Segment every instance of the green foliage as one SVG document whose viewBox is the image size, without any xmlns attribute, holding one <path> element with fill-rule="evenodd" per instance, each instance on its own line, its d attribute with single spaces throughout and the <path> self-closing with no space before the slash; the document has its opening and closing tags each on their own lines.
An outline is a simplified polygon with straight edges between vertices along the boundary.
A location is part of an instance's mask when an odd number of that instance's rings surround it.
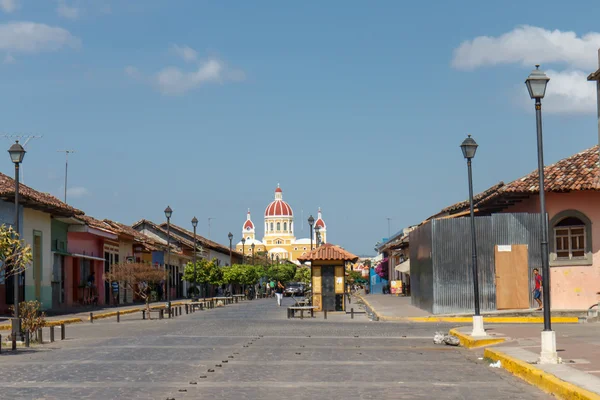
<svg viewBox="0 0 600 400">
<path fill-rule="evenodd" d="M 279 264 L 277 265 L 273 265 L 268 268 L 266 272 L 266 277 L 270 280 L 280 281 L 283 283 L 293 281 L 296 274 L 296 270 L 297 268 L 295 264 Z"/>
<path fill-rule="evenodd" d="M 37 339 L 37 330 L 45 325 L 45 313 L 39 311 L 41 306 L 40 302 L 36 301 L 27 301 L 19 303 L 19 316 L 21 319 L 21 330 L 30 336 L 35 333 Z M 14 316 L 14 306 L 10 306 L 10 309 Z"/>
<path fill-rule="evenodd" d="M 243 285 L 249 285 L 254 284 L 262 277 L 264 269 L 261 265 L 257 265 L 235 264 L 231 266 L 227 266 L 222 268 L 223 272 L 223 282 L 228 284 L 229 283 L 235 283 Z"/>
<path fill-rule="evenodd" d="M 365 283 L 368 281 L 362 277 L 362 273 L 358 271 L 349 271 L 348 274 L 348 279 L 347 279 L 349 283 Z"/>
<path fill-rule="evenodd" d="M 196 268 L 194 272 L 194 264 L 190 262 L 186 265 L 184 270 L 183 279 L 191 283 L 200 284 L 206 284 L 219 285 L 223 283 L 224 279 L 224 273 L 223 268 L 217 266 L 215 260 L 200 259 L 196 263 Z"/>
<path fill-rule="evenodd" d="M 311 280 L 311 269 L 308 267 L 303 266 L 297 268 L 296 271 L 295 275 L 293 280 L 296 282 L 301 282 L 307 285 L 310 284 Z"/>
<path fill-rule="evenodd" d="M 0 226 L 0 272 L 6 277 L 23 272 L 31 263 L 33 257 L 31 247 L 20 240 L 18 233 L 10 226 L 3 225 Z"/>
</svg>

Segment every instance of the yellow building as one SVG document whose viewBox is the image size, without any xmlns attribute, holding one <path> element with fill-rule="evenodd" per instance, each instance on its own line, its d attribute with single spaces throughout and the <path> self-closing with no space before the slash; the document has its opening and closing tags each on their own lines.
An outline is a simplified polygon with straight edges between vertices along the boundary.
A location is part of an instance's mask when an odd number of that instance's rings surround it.
<svg viewBox="0 0 600 400">
<path fill-rule="evenodd" d="M 289 260 L 299 265 L 298 258 L 310 252 L 311 238 L 296 239 L 294 232 L 294 219 L 292 207 L 283 200 L 283 190 L 278 186 L 275 191 L 275 199 L 265 208 L 264 219 L 264 235 L 262 241 L 256 238 L 256 229 L 248 209 L 247 218 L 243 226 L 242 237 L 246 240 L 236 244 L 236 250 L 245 253 L 247 257 L 252 257 L 252 247 L 254 243 L 254 252 L 268 252 L 268 257 L 274 260 Z M 327 242 L 327 230 L 319 207 L 318 215 L 313 228 L 319 227 L 318 235 L 322 244 Z M 313 230 L 313 248 L 317 247 L 317 235 Z"/>
</svg>

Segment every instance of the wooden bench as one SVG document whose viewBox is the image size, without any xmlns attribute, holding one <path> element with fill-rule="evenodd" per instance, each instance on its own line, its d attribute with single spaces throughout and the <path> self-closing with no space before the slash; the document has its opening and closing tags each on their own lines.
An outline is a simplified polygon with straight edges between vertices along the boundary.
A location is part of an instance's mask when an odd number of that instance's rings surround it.
<svg viewBox="0 0 600 400">
<path fill-rule="evenodd" d="M 310 315 L 312 319 L 314 316 L 314 310 L 317 308 L 314 306 L 292 306 L 287 308 L 287 310 L 288 316 L 287 314 L 288 319 L 293 318 L 295 317 L 295 313 L 300 310 L 300 318 L 303 319 L 304 310 L 305 311 L 310 311 Z"/>
<path fill-rule="evenodd" d="M 202 311 L 206 305 L 207 304 L 209 303 L 208 299 L 205 303 L 205 301 L 196 301 L 188 303 L 189 305 L 194 311 L 198 308 Z"/>
</svg>

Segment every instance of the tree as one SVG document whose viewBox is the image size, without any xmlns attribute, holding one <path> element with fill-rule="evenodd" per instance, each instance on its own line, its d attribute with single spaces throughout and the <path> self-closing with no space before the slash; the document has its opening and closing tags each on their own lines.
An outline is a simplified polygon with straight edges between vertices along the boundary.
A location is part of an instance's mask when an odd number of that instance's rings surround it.
<svg viewBox="0 0 600 400">
<path fill-rule="evenodd" d="M 266 272 L 267 278 L 272 280 L 279 281 L 283 283 L 288 282 L 293 280 L 296 273 L 296 264 L 280 264 L 278 265 L 273 265 L 268 268 Z"/>
<path fill-rule="evenodd" d="M 199 259 L 196 263 L 196 269 L 194 273 L 194 264 L 190 262 L 185 266 L 184 271 L 183 279 L 191 283 L 203 285 L 206 290 L 206 285 L 210 284 L 213 285 L 219 285 L 223 283 L 224 279 L 224 273 L 223 269 L 227 267 L 218 267 L 215 260 Z"/>
<path fill-rule="evenodd" d="M 306 285 L 310 284 L 311 280 L 311 269 L 308 267 L 304 266 L 296 268 L 296 273 L 294 277 L 294 281 L 303 283 Z"/>
<path fill-rule="evenodd" d="M 352 270 L 348 272 L 348 282 L 352 284 L 353 283 L 365 283 L 368 281 L 362 277 L 362 272 Z"/>
<path fill-rule="evenodd" d="M 161 267 L 156 267 L 149 263 L 118 263 L 111 266 L 108 272 L 104 272 L 104 280 L 109 283 L 118 282 L 123 288 L 128 288 L 144 300 L 149 315 L 150 308 L 149 303 L 151 294 L 150 287 L 152 285 L 158 284 L 165 280 L 166 276 L 165 270 Z"/>
<path fill-rule="evenodd" d="M 19 239 L 18 233 L 14 230 L 12 226 L 3 225 L 0 226 L 0 275 L 4 275 L 5 278 L 11 276 L 16 275 L 24 271 L 31 263 L 33 257 L 31 247 Z"/>
</svg>

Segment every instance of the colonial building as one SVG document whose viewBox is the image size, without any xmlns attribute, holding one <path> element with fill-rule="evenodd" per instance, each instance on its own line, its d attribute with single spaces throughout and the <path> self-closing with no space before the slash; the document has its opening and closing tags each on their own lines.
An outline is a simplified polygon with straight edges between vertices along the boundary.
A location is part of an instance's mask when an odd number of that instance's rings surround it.
<svg viewBox="0 0 600 400">
<path fill-rule="evenodd" d="M 256 229 L 251 217 L 250 210 L 248 210 L 247 218 L 243 225 L 242 234 L 244 242 L 240 241 L 236 245 L 236 250 L 243 253 L 250 258 L 254 253 L 266 253 L 272 259 L 287 260 L 298 263 L 297 259 L 311 251 L 311 238 L 296 239 L 294 232 L 295 225 L 293 211 L 290 205 L 283 200 L 283 190 L 278 186 L 275 191 L 274 200 L 266 207 L 264 215 L 264 235 L 262 240 L 256 239 Z M 327 228 L 322 216 L 320 208 L 313 229 L 313 238 L 312 247 L 316 247 L 318 242 L 322 244 L 327 242 Z M 319 231 L 314 231 L 317 226 Z"/>
</svg>

